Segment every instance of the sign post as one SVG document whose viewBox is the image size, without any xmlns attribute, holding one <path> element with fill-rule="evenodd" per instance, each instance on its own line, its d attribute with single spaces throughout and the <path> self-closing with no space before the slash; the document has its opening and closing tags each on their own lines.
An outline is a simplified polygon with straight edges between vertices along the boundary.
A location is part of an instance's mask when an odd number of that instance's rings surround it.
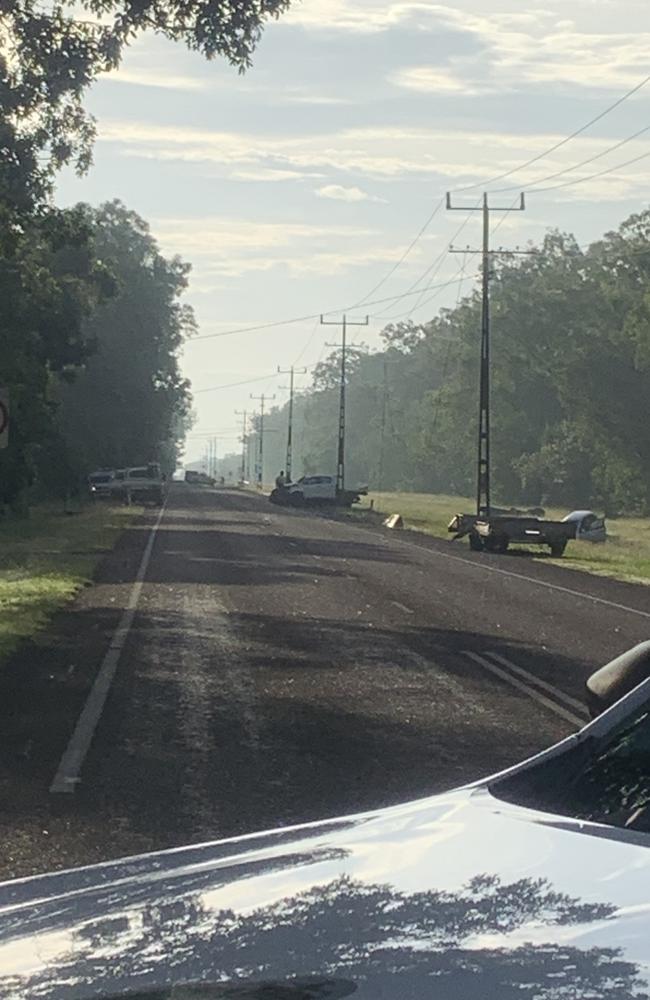
<svg viewBox="0 0 650 1000">
<path fill-rule="evenodd" d="M 0 449 L 7 448 L 9 441 L 9 392 L 7 388 L 0 388 Z"/>
</svg>

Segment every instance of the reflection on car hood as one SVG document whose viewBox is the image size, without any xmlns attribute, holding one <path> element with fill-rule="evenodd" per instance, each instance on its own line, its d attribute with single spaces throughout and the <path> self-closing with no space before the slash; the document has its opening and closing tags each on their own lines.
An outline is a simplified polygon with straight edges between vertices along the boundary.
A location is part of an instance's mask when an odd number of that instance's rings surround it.
<svg viewBox="0 0 650 1000">
<path fill-rule="evenodd" d="M 354 996 L 358 1000 L 512 1000 L 519 998 L 589 997 L 616 1000 L 646 995 L 650 973 L 650 853 L 638 834 L 552 817 L 497 801 L 482 785 L 379 812 L 0 885 L 0 997 L 67 1000 L 154 990 L 154 997 L 195 997 L 195 989 L 168 992 L 175 983 L 214 984 L 199 996 L 232 1000 L 280 1000 Z"/>
</svg>

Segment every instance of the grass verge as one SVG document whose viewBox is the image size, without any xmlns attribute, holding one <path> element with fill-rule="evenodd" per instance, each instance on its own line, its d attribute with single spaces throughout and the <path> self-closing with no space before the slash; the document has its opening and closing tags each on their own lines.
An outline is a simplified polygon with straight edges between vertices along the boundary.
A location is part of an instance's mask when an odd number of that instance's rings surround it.
<svg viewBox="0 0 650 1000">
<path fill-rule="evenodd" d="M 552 559 L 544 548 L 530 547 L 531 557 L 558 564 L 568 568 L 629 582 L 650 584 L 650 519 L 636 518 L 616 518 L 608 521 L 608 542 L 597 545 L 584 542 L 570 542 L 562 559 Z M 454 512 L 473 511 L 475 501 L 463 497 L 396 492 L 392 493 L 373 493 L 371 498 L 365 498 L 358 509 L 368 509 L 370 499 L 374 500 L 374 510 L 385 514 L 400 513 L 407 528 L 443 538 L 449 538 L 446 527 Z M 548 510 L 547 517 L 561 519 L 568 511 Z"/>
<path fill-rule="evenodd" d="M 68 602 L 92 577 L 96 566 L 103 554 L 112 548 L 118 536 L 137 515 L 137 508 L 113 507 L 97 503 L 73 515 L 65 515 L 60 506 L 38 505 L 32 508 L 29 519 L 22 520 L 8 519 L 0 523 L 0 662 L 7 658 L 25 637 L 32 637 L 46 626 L 56 611 Z"/>
</svg>

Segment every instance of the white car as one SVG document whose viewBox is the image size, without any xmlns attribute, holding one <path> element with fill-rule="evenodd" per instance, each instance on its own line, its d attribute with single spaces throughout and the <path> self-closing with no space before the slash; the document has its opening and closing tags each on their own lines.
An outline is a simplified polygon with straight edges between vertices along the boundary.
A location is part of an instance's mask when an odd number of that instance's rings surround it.
<svg viewBox="0 0 650 1000">
<path fill-rule="evenodd" d="M 331 475 L 313 475 L 301 477 L 297 482 L 280 487 L 276 487 L 272 492 L 269 498 L 272 503 L 297 507 L 310 506 L 334 505 L 348 507 L 359 502 L 361 496 L 367 494 L 367 487 L 360 487 L 354 490 L 338 491 L 336 477 Z"/>
<path fill-rule="evenodd" d="M 575 539 L 581 541 L 587 541 L 595 543 L 605 542 L 607 538 L 605 519 L 597 516 L 594 512 L 587 510 L 578 510 L 572 512 L 563 518 L 563 522 L 570 522 L 575 523 L 576 527 Z"/>
<path fill-rule="evenodd" d="M 336 478 L 328 475 L 314 475 L 303 477 L 293 484 L 290 484 L 288 488 L 290 496 L 298 498 L 306 503 L 313 502 L 321 502 L 334 501 L 336 497 Z"/>
</svg>

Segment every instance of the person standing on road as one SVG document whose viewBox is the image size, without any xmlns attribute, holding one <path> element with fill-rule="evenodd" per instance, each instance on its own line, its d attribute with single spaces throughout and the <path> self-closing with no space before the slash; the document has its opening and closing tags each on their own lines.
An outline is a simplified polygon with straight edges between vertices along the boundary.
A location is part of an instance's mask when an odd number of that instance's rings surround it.
<svg viewBox="0 0 650 1000">
<path fill-rule="evenodd" d="M 284 470 L 281 470 L 275 480 L 275 487 L 278 489 L 282 489 L 286 484 L 286 480 Z"/>
</svg>

